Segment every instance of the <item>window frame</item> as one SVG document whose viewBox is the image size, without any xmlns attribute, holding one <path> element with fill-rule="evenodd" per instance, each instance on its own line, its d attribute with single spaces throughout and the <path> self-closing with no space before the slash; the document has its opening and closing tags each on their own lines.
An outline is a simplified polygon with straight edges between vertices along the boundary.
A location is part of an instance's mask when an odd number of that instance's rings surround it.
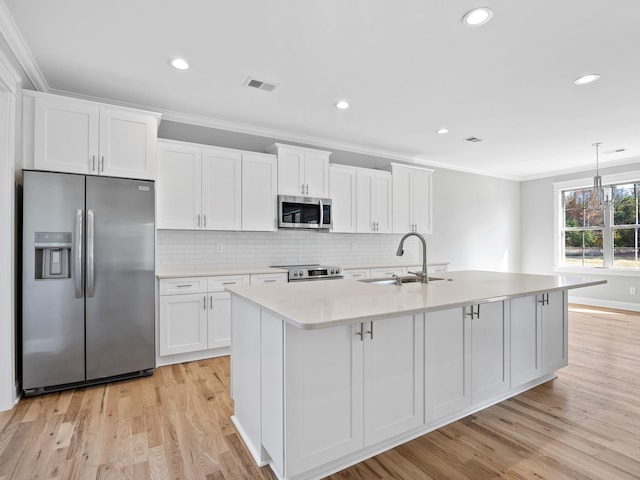
<svg viewBox="0 0 640 480">
<path fill-rule="evenodd" d="M 574 265 L 568 266 L 564 264 L 565 232 L 564 192 L 571 190 L 588 189 L 593 188 L 593 177 L 565 181 L 553 183 L 554 193 L 554 271 L 572 273 L 588 273 L 607 274 L 623 276 L 640 276 L 640 265 L 635 268 L 613 267 L 613 234 L 615 226 L 613 222 L 613 209 L 611 208 L 604 212 L 603 245 L 604 266 L 600 267 L 588 266 L 578 266 Z M 640 183 L 640 171 L 632 171 L 619 174 L 602 175 L 602 184 L 606 189 L 612 186 L 631 183 Z"/>
</svg>

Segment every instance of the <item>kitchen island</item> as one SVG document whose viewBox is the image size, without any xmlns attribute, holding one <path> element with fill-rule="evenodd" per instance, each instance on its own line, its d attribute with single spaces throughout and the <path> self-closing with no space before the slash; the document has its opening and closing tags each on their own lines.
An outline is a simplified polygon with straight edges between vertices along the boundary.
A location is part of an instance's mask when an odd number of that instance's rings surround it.
<svg viewBox="0 0 640 480">
<path fill-rule="evenodd" d="M 567 290 L 606 282 L 575 277 L 529 275 L 478 271 L 449 272 L 428 284 L 384 285 L 348 280 L 228 288 L 232 295 L 232 396 L 234 400 L 234 423 L 258 465 L 269 465 L 279 478 L 294 480 L 318 479 L 554 378 L 557 369 L 567 365 Z"/>
</svg>

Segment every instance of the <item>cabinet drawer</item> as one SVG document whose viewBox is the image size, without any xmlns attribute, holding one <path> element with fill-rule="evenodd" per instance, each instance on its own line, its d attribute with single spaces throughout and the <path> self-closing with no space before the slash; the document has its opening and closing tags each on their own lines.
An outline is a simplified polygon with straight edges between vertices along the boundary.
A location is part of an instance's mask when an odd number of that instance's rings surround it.
<svg viewBox="0 0 640 480">
<path fill-rule="evenodd" d="M 342 272 L 345 279 L 353 279 L 357 280 L 370 278 L 370 269 L 346 269 Z"/>
<path fill-rule="evenodd" d="M 392 275 L 396 275 L 401 276 L 405 275 L 405 269 L 402 267 L 392 267 L 390 268 L 379 268 L 370 270 L 370 274 L 371 278 L 382 278 L 391 277 Z"/>
<path fill-rule="evenodd" d="M 179 278 L 161 279 L 160 282 L 159 294 L 162 295 L 189 294 L 187 293 L 205 293 L 207 290 L 207 277 L 183 277 Z"/>
<path fill-rule="evenodd" d="M 208 277 L 208 292 L 223 291 L 227 287 L 237 285 L 249 285 L 249 275 L 233 275 L 231 276 L 220 276 Z"/>
<path fill-rule="evenodd" d="M 282 283 L 287 283 L 287 275 L 283 273 L 279 273 L 277 274 L 258 274 L 250 276 L 250 284 L 253 285 L 267 284 Z"/>
</svg>

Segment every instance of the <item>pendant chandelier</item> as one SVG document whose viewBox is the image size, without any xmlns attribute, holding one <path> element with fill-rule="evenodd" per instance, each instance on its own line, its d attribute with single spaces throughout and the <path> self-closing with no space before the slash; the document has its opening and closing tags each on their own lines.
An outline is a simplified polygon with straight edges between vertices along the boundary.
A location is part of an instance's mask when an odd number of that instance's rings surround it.
<svg viewBox="0 0 640 480">
<path fill-rule="evenodd" d="M 593 205 L 597 208 L 602 208 L 607 201 L 608 200 L 605 196 L 605 192 L 602 183 L 602 178 L 599 174 L 599 146 L 602 142 L 598 142 L 591 145 L 595 146 L 596 152 L 596 174 L 593 178 L 593 184 L 592 193 L 591 197 Z"/>
</svg>

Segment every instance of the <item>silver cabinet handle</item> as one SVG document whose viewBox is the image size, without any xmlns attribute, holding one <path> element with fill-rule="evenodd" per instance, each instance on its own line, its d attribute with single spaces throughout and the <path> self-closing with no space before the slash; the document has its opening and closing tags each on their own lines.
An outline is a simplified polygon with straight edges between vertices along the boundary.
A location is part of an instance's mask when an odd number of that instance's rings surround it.
<svg viewBox="0 0 640 480">
<path fill-rule="evenodd" d="M 371 334 L 370 335 L 370 339 L 373 340 L 373 321 L 371 321 L 370 324 L 370 330 L 365 333 Z"/>
<path fill-rule="evenodd" d="M 319 202 L 320 215 L 319 226 L 320 227 L 322 227 L 324 223 L 324 212 L 323 203 L 321 199 Z"/>
<path fill-rule="evenodd" d="M 549 305 L 549 295 L 548 293 L 544 293 L 541 297 L 541 300 L 537 301 L 543 305 Z"/>
<path fill-rule="evenodd" d="M 301 187 L 301 194 L 304 195 L 305 195 L 305 184 L 302 184 Z"/>
<path fill-rule="evenodd" d="M 213 296 L 210 296 L 210 309 L 213 309 Z"/>
<path fill-rule="evenodd" d="M 470 313 L 467 313 L 466 315 L 471 317 L 472 321 L 475 317 L 475 319 L 479 319 L 480 317 L 480 304 L 478 304 L 477 307 L 477 311 L 474 311 L 474 306 L 472 305 L 469 306 L 470 310 Z"/>
<path fill-rule="evenodd" d="M 91 170 L 92 172 L 95 171 L 96 165 L 95 166 L 96 157 L 97 156 L 93 155 L 92 158 Z"/>
<path fill-rule="evenodd" d="M 200 228 L 200 219 L 201 215 L 199 213 L 197 216 L 197 227 Z"/>
<path fill-rule="evenodd" d="M 104 156 L 102 156 L 101 159 L 101 171 L 104 172 Z"/>
<path fill-rule="evenodd" d="M 95 274 L 94 255 L 95 223 L 95 216 L 94 211 L 91 209 L 87 211 L 87 270 L 86 291 L 87 297 L 93 297 L 95 292 Z"/>
<path fill-rule="evenodd" d="M 206 296 L 207 295 L 203 296 L 203 310 L 206 310 L 207 307 L 206 302 Z"/>
<path fill-rule="evenodd" d="M 181 285 L 176 285 L 176 288 L 180 288 L 191 287 L 194 285 L 190 284 L 183 284 Z"/>
<path fill-rule="evenodd" d="M 235 281 L 231 281 L 227 282 L 222 282 L 222 285 L 235 285 L 238 283 Z"/>
<path fill-rule="evenodd" d="M 207 227 L 206 218 L 206 214 L 204 214 L 203 217 L 203 227 L 205 228 Z"/>
<path fill-rule="evenodd" d="M 263 281 L 265 282 L 263 283 L 274 283 L 277 281 L 274 279 L 268 279 Z"/>
<path fill-rule="evenodd" d="M 75 291 L 75 298 L 82 298 L 83 292 L 82 288 L 83 282 L 82 274 L 83 270 L 83 209 L 77 209 L 75 217 L 75 234 L 76 246 L 75 244 L 76 253 L 74 257 L 74 269 Z"/>
<path fill-rule="evenodd" d="M 364 334 L 363 330 L 364 328 L 363 323 L 360 323 L 360 329 L 357 333 L 356 331 L 356 335 L 360 336 L 360 340 L 363 341 L 364 341 Z"/>
</svg>

